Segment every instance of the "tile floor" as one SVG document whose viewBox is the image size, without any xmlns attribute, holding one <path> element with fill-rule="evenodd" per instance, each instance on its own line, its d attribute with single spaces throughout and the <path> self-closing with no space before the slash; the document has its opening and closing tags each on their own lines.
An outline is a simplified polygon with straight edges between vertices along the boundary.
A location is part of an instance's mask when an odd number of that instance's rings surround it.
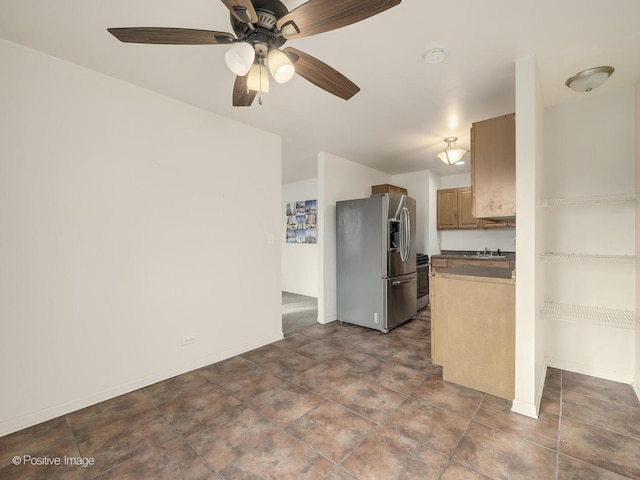
<svg viewBox="0 0 640 480">
<path fill-rule="evenodd" d="M 640 478 L 640 404 L 630 386 L 549 368 L 539 421 L 509 412 L 511 402 L 442 381 L 440 368 L 431 364 L 429 356 L 430 331 L 428 311 L 422 311 L 416 319 L 386 334 L 345 324 L 313 325 L 278 342 L 1 438 L 0 443 L 0 478 L 131 479 L 322 479 L 333 480 L 374 479 L 605 479 Z M 86 467 L 69 465 L 12 465 L 13 456 L 40 458 L 91 458 L 95 464 Z"/>
</svg>

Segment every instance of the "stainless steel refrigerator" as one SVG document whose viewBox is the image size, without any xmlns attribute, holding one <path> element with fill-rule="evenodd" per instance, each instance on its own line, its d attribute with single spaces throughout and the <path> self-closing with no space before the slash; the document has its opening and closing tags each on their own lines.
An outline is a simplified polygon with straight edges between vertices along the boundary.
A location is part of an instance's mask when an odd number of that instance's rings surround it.
<svg viewBox="0 0 640 480">
<path fill-rule="evenodd" d="M 336 203 L 337 237 L 337 320 L 379 330 L 386 333 L 393 328 L 415 317 L 417 313 L 417 287 L 415 238 L 416 201 L 406 195 L 390 194 L 376 194 L 368 198 L 340 201 Z"/>
</svg>

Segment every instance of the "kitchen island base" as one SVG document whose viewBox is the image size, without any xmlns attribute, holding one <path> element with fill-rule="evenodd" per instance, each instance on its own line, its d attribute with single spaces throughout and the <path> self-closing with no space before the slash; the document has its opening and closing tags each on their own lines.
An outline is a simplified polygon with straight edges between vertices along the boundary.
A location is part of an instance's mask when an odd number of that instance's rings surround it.
<svg viewBox="0 0 640 480">
<path fill-rule="evenodd" d="M 488 267 L 459 266 L 432 274 L 432 361 L 443 367 L 443 378 L 448 381 L 510 400 L 514 399 L 515 377 L 515 279 L 511 279 L 511 270 Z"/>
</svg>

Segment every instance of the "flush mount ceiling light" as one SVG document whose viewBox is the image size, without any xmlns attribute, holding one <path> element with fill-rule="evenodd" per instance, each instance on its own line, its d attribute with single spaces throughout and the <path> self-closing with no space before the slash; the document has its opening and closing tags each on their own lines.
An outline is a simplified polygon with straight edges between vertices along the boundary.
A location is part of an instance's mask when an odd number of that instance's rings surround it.
<svg viewBox="0 0 640 480">
<path fill-rule="evenodd" d="M 453 165 L 457 164 L 468 151 L 464 149 L 457 147 L 456 142 L 458 137 L 448 137 L 443 140 L 448 144 L 444 151 L 441 152 L 437 155 L 439 159 L 448 165 Z"/>
<path fill-rule="evenodd" d="M 614 68 L 610 66 L 601 66 L 588 69 L 580 72 L 568 79 L 565 83 L 566 86 L 577 92 L 589 92 L 603 84 L 607 79 L 614 72 Z"/>
</svg>

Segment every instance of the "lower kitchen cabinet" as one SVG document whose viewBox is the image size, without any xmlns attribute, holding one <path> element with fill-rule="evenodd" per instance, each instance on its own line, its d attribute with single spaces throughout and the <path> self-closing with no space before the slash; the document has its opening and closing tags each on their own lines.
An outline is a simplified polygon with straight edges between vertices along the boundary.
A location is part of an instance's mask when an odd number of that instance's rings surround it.
<svg viewBox="0 0 640 480">
<path fill-rule="evenodd" d="M 443 272 L 434 273 L 432 279 L 433 288 L 431 302 L 432 336 L 432 363 L 443 366 L 443 379 L 458 384 L 510 400 L 514 399 L 515 379 L 515 280 L 510 278 L 508 270 L 497 268 L 469 266 L 462 266 Z"/>
<path fill-rule="evenodd" d="M 433 256 L 431 259 L 431 266 L 433 271 L 435 271 L 450 268 L 462 265 L 471 265 L 489 267 L 506 268 L 515 269 L 515 261 L 512 261 L 501 259 L 492 260 L 488 259 L 458 258 L 440 258 Z"/>
</svg>

